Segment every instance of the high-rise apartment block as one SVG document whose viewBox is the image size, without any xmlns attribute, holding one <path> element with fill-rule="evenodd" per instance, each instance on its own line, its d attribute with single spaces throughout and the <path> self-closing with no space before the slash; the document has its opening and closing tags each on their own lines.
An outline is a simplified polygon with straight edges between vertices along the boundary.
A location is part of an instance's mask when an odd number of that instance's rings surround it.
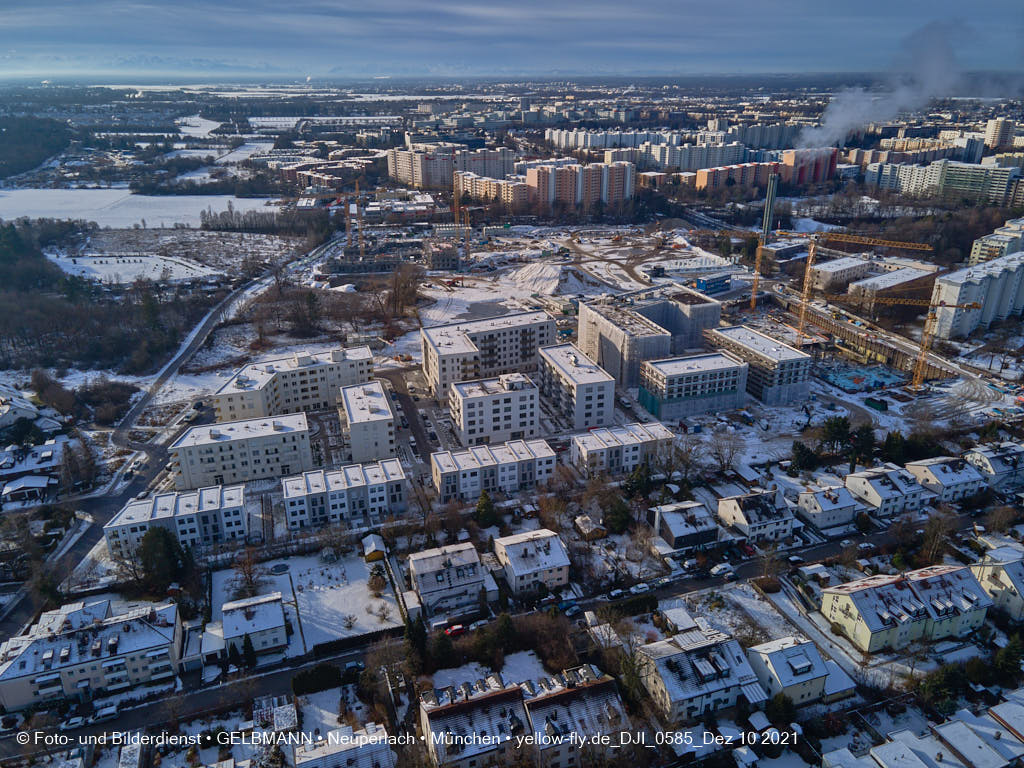
<svg viewBox="0 0 1024 768">
<path fill-rule="evenodd" d="M 722 352 L 644 362 L 641 369 L 641 380 L 638 398 L 639 404 L 658 419 L 673 420 L 742 407 L 746 396 L 746 386 L 749 364 L 727 352 Z"/>
<path fill-rule="evenodd" d="M 534 311 L 420 329 L 423 354 L 423 372 L 433 397 L 443 402 L 447 400 L 450 385 L 456 382 L 493 377 L 506 373 L 536 370 L 539 347 L 553 344 L 556 336 L 555 320 L 545 312 Z"/>
<path fill-rule="evenodd" d="M 801 401 L 808 396 L 811 365 L 811 356 L 755 330 L 742 326 L 709 329 L 705 334 L 711 345 L 729 352 L 749 364 L 747 379 L 747 392 L 766 405 L 781 405 Z"/>
<path fill-rule="evenodd" d="M 539 382 L 542 396 L 547 399 L 553 409 L 568 420 L 572 429 L 581 430 L 610 424 L 614 414 L 614 379 L 572 343 L 540 348 Z"/>
<path fill-rule="evenodd" d="M 449 392 L 449 410 L 456 434 L 463 445 L 468 446 L 497 443 L 536 437 L 539 431 L 538 387 L 525 373 L 509 373 L 494 378 L 452 383 Z"/>
<path fill-rule="evenodd" d="M 986 125 L 985 136 L 985 145 L 990 148 L 994 149 L 1012 146 L 1015 129 L 1015 122 L 1009 119 L 1001 117 L 989 120 Z"/>
<path fill-rule="evenodd" d="M 269 418 L 253 419 L 191 427 L 169 446 L 171 472 L 176 489 L 181 490 L 275 478 L 314 468 L 306 414 L 300 413 Z"/>
<path fill-rule="evenodd" d="M 634 197 L 636 181 L 636 167 L 630 162 L 615 162 L 610 164 L 594 163 L 589 165 L 535 166 L 527 170 L 526 183 L 531 201 L 552 206 L 560 204 L 570 207 L 579 206 L 587 208 L 600 202 L 609 205 L 616 205 Z"/>
<path fill-rule="evenodd" d="M 369 347 L 364 346 L 318 353 L 301 353 L 247 365 L 234 374 L 211 398 L 218 422 L 273 416 L 335 407 L 339 388 L 369 381 L 372 375 L 373 355 Z"/>
<path fill-rule="evenodd" d="M 409 186 L 420 188 L 451 189 L 453 182 L 453 174 L 457 171 L 469 172 L 484 177 L 502 179 L 514 172 L 515 152 L 507 147 L 491 149 L 467 150 L 463 144 L 447 143 L 414 143 L 406 148 L 395 148 L 388 150 L 388 173 L 389 177 Z"/>
<path fill-rule="evenodd" d="M 992 322 L 1020 315 L 1024 312 L 1024 252 L 1018 252 L 938 277 L 932 293 L 932 303 L 941 305 L 936 310 L 935 335 L 940 338 L 949 339 L 966 337 L 979 328 L 988 328 Z M 953 305 L 973 304 L 979 304 L 978 308 L 959 308 Z"/>
</svg>

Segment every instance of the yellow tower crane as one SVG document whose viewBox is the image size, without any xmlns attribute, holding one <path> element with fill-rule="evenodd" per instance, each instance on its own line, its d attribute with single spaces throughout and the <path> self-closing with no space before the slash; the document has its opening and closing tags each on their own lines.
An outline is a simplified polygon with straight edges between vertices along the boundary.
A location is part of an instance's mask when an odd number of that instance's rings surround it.
<svg viewBox="0 0 1024 768">
<path fill-rule="evenodd" d="M 894 297 L 880 297 L 852 296 L 840 294 L 825 294 L 824 299 L 829 300 L 839 300 L 849 302 L 879 304 L 889 306 L 911 306 L 926 307 L 928 311 L 913 372 L 910 388 L 916 393 L 921 389 L 924 380 L 928 357 L 934 338 L 937 321 L 937 309 L 944 307 L 954 309 L 980 309 L 981 305 L 976 302 L 960 304 L 948 304 L 944 302 L 934 303 L 927 299 L 914 299 Z"/>
<path fill-rule="evenodd" d="M 806 313 L 811 299 L 811 271 L 815 262 L 816 250 L 819 242 L 843 242 L 920 251 L 931 251 L 933 246 L 922 244 L 887 240 L 850 234 L 831 232 L 819 232 L 810 235 L 810 245 L 804 274 L 798 325 L 797 330 L 797 344 L 802 344 L 805 333 Z M 796 237 L 806 237 L 808 233 L 779 232 L 781 236 Z"/>
</svg>

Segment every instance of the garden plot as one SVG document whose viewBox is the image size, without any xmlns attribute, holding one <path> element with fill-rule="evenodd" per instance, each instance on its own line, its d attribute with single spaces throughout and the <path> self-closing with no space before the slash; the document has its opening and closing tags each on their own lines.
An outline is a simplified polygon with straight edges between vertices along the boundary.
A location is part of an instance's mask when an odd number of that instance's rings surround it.
<svg viewBox="0 0 1024 768">
<path fill-rule="evenodd" d="M 683 598 L 683 606 L 695 616 L 702 616 L 713 626 L 734 636 L 749 638 L 757 643 L 788 636 L 795 633 L 794 627 L 747 583 L 737 583 L 726 587 L 692 593 Z"/>
</svg>

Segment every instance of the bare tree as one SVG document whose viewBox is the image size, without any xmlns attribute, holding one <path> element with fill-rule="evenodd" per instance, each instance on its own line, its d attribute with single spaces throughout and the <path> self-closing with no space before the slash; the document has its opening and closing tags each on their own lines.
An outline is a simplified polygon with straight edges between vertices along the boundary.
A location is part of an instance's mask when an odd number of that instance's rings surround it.
<svg viewBox="0 0 1024 768">
<path fill-rule="evenodd" d="M 233 564 L 234 578 L 233 576 L 235 594 L 239 597 L 251 597 L 257 595 L 267 576 L 266 570 L 257 559 L 257 551 L 255 547 L 246 547 L 235 559 Z"/>
<path fill-rule="evenodd" d="M 921 553 L 927 563 L 932 564 L 938 562 L 946 548 L 949 538 L 954 529 L 954 522 L 948 507 L 941 506 L 936 514 L 932 515 L 927 522 L 924 529 L 923 543 Z"/>
<path fill-rule="evenodd" d="M 993 508 L 988 514 L 986 518 L 986 529 L 997 532 L 1004 532 L 1017 522 L 1018 516 L 1017 510 L 1013 506 L 1004 505 Z"/>
<path fill-rule="evenodd" d="M 743 449 L 743 442 L 737 435 L 730 433 L 716 435 L 709 445 L 712 457 L 720 471 L 726 471 L 734 469 L 737 460 Z"/>
</svg>

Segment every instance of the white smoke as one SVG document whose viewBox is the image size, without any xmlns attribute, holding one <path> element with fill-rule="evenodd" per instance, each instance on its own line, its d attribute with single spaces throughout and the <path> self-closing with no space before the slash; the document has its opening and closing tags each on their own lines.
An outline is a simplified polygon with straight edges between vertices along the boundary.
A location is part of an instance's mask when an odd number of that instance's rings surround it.
<svg viewBox="0 0 1024 768">
<path fill-rule="evenodd" d="M 843 143 L 851 133 L 871 122 L 890 120 L 903 112 L 922 108 L 935 98 L 950 95 L 962 77 L 951 40 L 956 32 L 964 34 L 965 28 L 948 23 L 932 22 L 916 31 L 903 40 L 901 50 L 893 64 L 892 71 L 902 73 L 890 75 L 882 90 L 872 91 L 862 88 L 845 89 L 835 94 L 823 113 L 820 126 L 803 130 L 798 143 L 799 147 L 830 146 Z"/>
</svg>

